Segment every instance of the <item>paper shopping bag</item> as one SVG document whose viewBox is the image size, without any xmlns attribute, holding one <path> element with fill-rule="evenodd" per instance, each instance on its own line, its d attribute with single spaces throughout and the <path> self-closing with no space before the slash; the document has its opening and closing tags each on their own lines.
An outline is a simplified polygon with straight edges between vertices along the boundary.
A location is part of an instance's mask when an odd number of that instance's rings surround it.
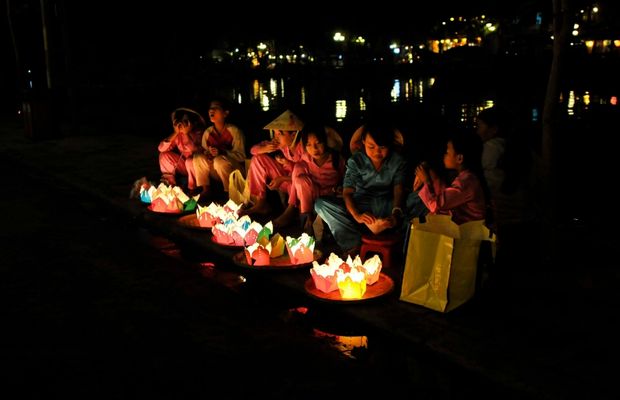
<svg viewBox="0 0 620 400">
<path fill-rule="evenodd" d="M 249 183 L 243 176 L 240 170 L 236 169 L 229 176 L 229 199 L 233 201 L 239 205 L 249 202 L 250 198 L 250 192 Z"/>
<path fill-rule="evenodd" d="M 400 300 L 417 304 L 441 312 L 447 312 L 461 305 L 467 301 L 475 294 L 477 265 L 481 242 L 485 240 L 496 241 L 484 225 L 484 221 L 473 221 L 457 226 L 448 215 L 427 215 L 425 223 L 421 223 L 416 217 L 411 224 L 411 233 L 408 245 L 401 290 Z"/>
</svg>

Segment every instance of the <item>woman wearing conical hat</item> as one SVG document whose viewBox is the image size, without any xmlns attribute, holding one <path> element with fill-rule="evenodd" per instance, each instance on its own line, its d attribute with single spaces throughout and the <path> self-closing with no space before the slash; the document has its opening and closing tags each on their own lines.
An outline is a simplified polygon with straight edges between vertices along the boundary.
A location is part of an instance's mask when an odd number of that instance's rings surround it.
<svg viewBox="0 0 620 400">
<path fill-rule="evenodd" d="M 293 170 L 294 163 L 300 161 L 305 152 L 303 145 L 298 137 L 298 133 L 303 127 L 303 123 L 292 111 L 287 110 L 263 128 L 271 131 L 272 139 L 260 142 L 252 147 L 250 151 L 252 157 L 248 177 L 250 192 L 253 199 L 255 199 L 254 204 L 249 208 L 241 211 L 240 214 L 265 214 L 271 211 L 266 199 L 267 189 L 288 193 L 291 183 L 291 174 Z"/>
</svg>

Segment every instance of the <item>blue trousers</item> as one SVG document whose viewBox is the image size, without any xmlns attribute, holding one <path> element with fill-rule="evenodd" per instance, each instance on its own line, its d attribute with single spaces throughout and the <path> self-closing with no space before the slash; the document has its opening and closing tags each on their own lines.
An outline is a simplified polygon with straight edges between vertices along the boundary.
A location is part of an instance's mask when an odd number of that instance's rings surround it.
<svg viewBox="0 0 620 400">
<path fill-rule="evenodd" d="M 315 202 L 315 211 L 323 220 L 328 226 L 338 245 L 342 250 L 347 251 L 361 246 L 361 237 L 363 232 L 370 232 L 364 224 L 360 224 L 355 221 L 346 208 L 343 198 L 327 197 L 319 197 Z M 361 212 L 369 212 L 380 218 L 390 216 L 392 208 L 392 199 L 383 197 L 361 196 L 357 197 L 353 197 L 358 210 Z"/>
</svg>

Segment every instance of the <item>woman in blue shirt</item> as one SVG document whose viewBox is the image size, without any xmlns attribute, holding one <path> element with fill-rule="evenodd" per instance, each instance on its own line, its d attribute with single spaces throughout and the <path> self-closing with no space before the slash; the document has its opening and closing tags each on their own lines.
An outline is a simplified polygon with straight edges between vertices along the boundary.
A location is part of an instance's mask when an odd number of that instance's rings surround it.
<svg viewBox="0 0 620 400">
<path fill-rule="evenodd" d="M 363 126 L 362 136 L 363 150 L 356 152 L 348 159 L 344 178 L 342 199 L 330 197 L 319 197 L 315 203 L 315 210 L 326 223 L 340 248 L 347 254 L 357 254 L 361 245 L 361 235 L 371 229 L 375 232 L 402 226 L 403 180 L 407 162 L 401 155 L 393 151 L 394 137 L 394 129 L 388 126 L 370 123 Z"/>
</svg>

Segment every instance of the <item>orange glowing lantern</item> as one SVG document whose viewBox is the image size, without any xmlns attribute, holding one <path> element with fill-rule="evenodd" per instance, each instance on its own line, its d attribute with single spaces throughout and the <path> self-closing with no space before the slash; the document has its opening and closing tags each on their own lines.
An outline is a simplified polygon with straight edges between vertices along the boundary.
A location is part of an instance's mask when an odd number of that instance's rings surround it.
<svg viewBox="0 0 620 400">
<path fill-rule="evenodd" d="M 271 259 L 281 256 L 284 250 L 284 240 L 279 234 L 275 234 L 270 242 L 267 238 L 267 243 L 264 245 L 264 235 L 261 239 L 261 241 L 257 241 L 244 249 L 244 251 L 248 265 L 253 265 L 257 266 L 262 265 L 271 265 Z"/>
<path fill-rule="evenodd" d="M 246 257 L 246 259 L 249 265 L 262 266 L 269 265 L 270 263 L 271 243 L 267 244 L 267 246 L 263 246 L 258 243 L 254 243 L 254 244 L 248 247 L 244 250 Z"/>
<path fill-rule="evenodd" d="M 212 229 L 212 233 L 214 237 L 214 241 L 220 244 L 227 245 L 234 245 L 235 241 L 228 229 L 226 225 L 222 224 L 216 224 Z"/>
<path fill-rule="evenodd" d="M 217 224 L 223 222 L 219 215 L 221 207 L 215 203 L 212 203 L 205 207 L 198 205 L 197 206 L 196 214 L 200 227 L 211 228 Z"/>
<path fill-rule="evenodd" d="M 174 198 L 171 199 L 162 197 L 158 197 L 153 199 L 150 206 L 152 211 L 164 213 L 181 213 L 183 209 L 183 205 L 178 199 Z"/>
</svg>

